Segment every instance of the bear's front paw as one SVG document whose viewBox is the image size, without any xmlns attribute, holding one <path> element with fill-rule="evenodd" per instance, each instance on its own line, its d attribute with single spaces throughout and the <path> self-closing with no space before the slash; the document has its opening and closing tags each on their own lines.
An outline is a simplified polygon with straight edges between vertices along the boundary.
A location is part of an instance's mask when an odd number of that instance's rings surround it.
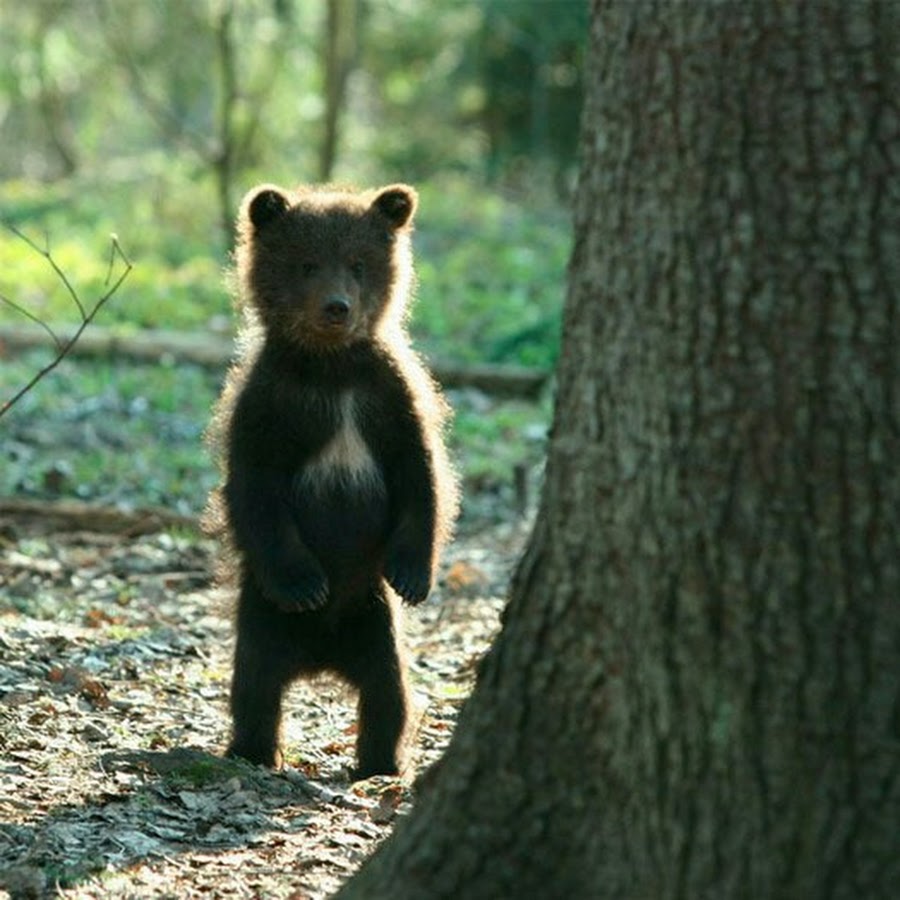
<svg viewBox="0 0 900 900">
<path fill-rule="evenodd" d="M 326 576 L 320 571 L 310 568 L 295 568 L 289 571 L 279 573 L 277 578 L 268 579 L 263 586 L 263 590 L 268 599 L 282 612 L 292 613 L 313 611 L 324 606 L 328 599 L 328 585 Z"/>
<path fill-rule="evenodd" d="M 411 605 L 417 605 L 426 599 L 431 589 L 432 584 L 431 567 L 421 558 L 421 554 L 416 554 L 403 548 L 398 548 L 389 554 L 385 565 L 384 574 L 387 581 L 404 601 Z"/>
</svg>

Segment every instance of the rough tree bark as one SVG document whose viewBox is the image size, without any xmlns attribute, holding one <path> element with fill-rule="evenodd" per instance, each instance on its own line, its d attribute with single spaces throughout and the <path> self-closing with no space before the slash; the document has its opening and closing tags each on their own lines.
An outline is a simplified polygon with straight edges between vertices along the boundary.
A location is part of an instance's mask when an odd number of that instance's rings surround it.
<svg viewBox="0 0 900 900">
<path fill-rule="evenodd" d="M 343 898 L 888 898 L 900 885 L 900 258 L 900 6 L 894 2 L 623 2 L 595 2 L 583 155 L 556 414 L 541 513 L 513 585 L 505 622 L 443 762 L 422 787 L 415 810 L 339 895 Z"/>
</svg>

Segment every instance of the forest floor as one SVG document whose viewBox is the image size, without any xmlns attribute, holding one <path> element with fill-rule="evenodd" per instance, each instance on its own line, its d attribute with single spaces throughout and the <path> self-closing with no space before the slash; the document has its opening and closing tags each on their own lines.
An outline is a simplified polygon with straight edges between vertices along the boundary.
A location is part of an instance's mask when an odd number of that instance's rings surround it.
<svg viewBox="0 0 900 900">
<path fill-rule="evenodd" d="M 201 440 L 223 372 L 174 359 L 149 364 L 117 357 L 63 362 L 2 421 L 0 457 L 0 898 L 101 897 L 321 898 L 332 894 L 411 807 L 414 778 L 443 753 L 474 680 L 476 666 L 496 633 L 512 567 L 524 543 L 537 495 L 548 410 L 546 401 L 502 400 L 468 388 L 449 393 L 456 415 L 454 455 L 464 475 L 464 506 L 459 535 L 449 549 L 433 597 L 406 615 L 412 682 L 421 712 L 415 764 L 403 779 L 377 778 L 352 785 L 348 777 L 355 745 L 355 699 L 341 684 L 325 678 L 292 686 L 285 711 L 286 767 L 279 774 L 220 758 L 229 733 L 227 699 L 232 641 L 229 599 L 214 584 L 215 547 L 197 536 L 195 519 L 217 477 Z M 0 342 L 0 398 L 9 397 L 42 365 L 42 351 L 6 355 Z"/>
<path fill-rule="evenodd" d="M 0 518 L 0 769 L 0 897 L 107 898 L 111 897 L 322 898 L 331 894 L 391 830 L 393 822 L 411 807 L 413 778 L 441 755 L 451 736 L 461 704 L 472 689 L 477 664 L 496 632 L 510 573 L 526 537 L 525 521 L 494 525 L 459 539 L 449 552 L 435 596 L 406 616 L 413 681 L 421 713 L 415 770 L 402 779 L 381 777 L 353 784 L 346 773 L 353 762 L 355 714 L 353 697 L 337 682 L 324 678 L 294 685 L 286 709 L 287 766 L 277 773 L 219 757 L 228 734 L 227 697 L 232 639 L 227 600 L 212 584 L 213 548 L 198 537 L 172 530 L 134 536 L 64 528 L 52 518 Z"/>
</svg>

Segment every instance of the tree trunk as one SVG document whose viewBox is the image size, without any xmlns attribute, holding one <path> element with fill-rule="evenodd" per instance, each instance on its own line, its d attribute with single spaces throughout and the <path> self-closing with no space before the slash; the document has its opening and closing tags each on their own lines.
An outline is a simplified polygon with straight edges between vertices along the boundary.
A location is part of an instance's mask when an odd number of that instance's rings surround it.
<svg viewBox="0 0 900 900">
<path fill-rule="evenodd" d="M 239 96 L 237 84 L 237 57 L 235 43 L 235 9 L 231 1 L 222 4 L 216 16 L 214 27 L 221 96 L 219 102 L 216 146 L 212 155 L 222 232 L 228 245 L 232 242 L 233 226 L 235 212 L 232 195 L 235 160 L 236 137 L 234 119 Z"/>
<path fill-rule="evenodd" d="M 332 177 L 338 151 L 339 125 L 345 102 L 347 81 L 354 65 L 357 51 L 358 0 L 327 0 L 323 60 L 324 92 L 325 106 L 324 129 L 319 156 L 319 181 L 328 182 Z"/>
<path fill-rule="evenodd" d="M 900 5 L 893 2 L 622 2 L 594 2 L 580 184 L 555 421 L 541 513 L 515 580 L 502 634 L 487 659 L 445 758 L 423 786 L 414 812 L 341 893 L 344 898 L 889 898 L 900 886 L 900 220 Z"/>
</svg>

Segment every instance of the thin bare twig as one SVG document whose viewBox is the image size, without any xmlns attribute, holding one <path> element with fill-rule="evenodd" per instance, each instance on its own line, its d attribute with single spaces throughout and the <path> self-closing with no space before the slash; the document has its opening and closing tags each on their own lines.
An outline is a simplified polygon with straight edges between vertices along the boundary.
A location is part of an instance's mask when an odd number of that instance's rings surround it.
<svg viewBox="0 0 900 900">
<path fill-rule="evenodd" d="M 39 317 L 32 313 L 24 307 L 2 294 L 0 294 L 0 302 L 4 303 L 17 312 L 40 326 L 52 339 L 58 352 L 62 347 L 62 341 L 49 325 Z"/>
<path fill-rule="evenodd" d="M 65 358 L 106 303 L 118 290 L 134 267 L 123 250 L 115 234 L 111 235 L 110 261 L 105 283 L 107 289 L 95 302 L 91 309 L 87 310 L 67 276 L 54 259 L 47 240 L 46 247 L 42 248 L 26 235 L 10 223 L 4 222 L 4 226 L 22 240 L 37 253 L 44 257 L 66 289 L 79 311 L 82 320 L 74 333 L 66 339 L 60 339 L 50 327 L 40 319 L 6 297 L 0 297 L 7 304 L 41 326 L 52 338 L 56 347 L 56 354 L 53 360 L 41 369 L 11 398 L 0 405 L 0 419 L 42 379 L 55 369 Z M 113 276 L 117 256 L 124 267 L 113 281 Z"/>
<path fill-rule="evenodd" d="M 44 257 L 63 284 L 79 311 L 80 315 L 83 321 L 86 315 L 84 307 L 74 288 L 66 275 L 53 258 L 50 249 L 49 236 L 45 236 L 45 247 L 41 248 L 33 240 L 11 223 L 4 222 L 5 227 L 31 247 L 37 253 Z"/>
</svg>

